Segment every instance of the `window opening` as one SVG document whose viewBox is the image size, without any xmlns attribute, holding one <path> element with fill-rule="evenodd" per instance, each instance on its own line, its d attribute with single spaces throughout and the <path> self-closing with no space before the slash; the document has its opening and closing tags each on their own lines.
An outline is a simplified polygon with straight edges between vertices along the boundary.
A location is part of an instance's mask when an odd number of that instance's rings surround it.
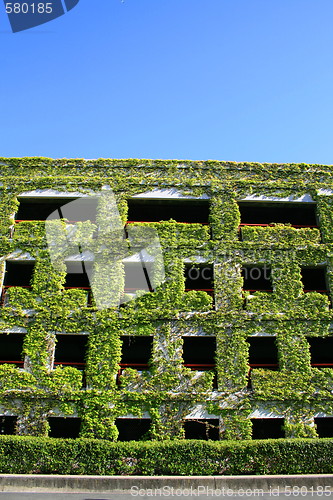
<svg viewBox="0 0 333 500">
<path fill-rule="evenodd" d="M 216 356 L 216 337 L 205 337 L 183 336 L 183 354 L 184 366 L 195 371 L 214 371 L 213 388 L 217 390 L 217 380 L 215 356 Z"/>
<path fill-rule="evenodd" d="M 151 419 L 145 418 L 117 418 L 115 422 L 117 428 L 119 433 L 118 437 L 118 441 L 130 441 L 132 440 L 137 441 L 141 440 L 144 436 L 148 434 L 150 429 L 151 423 Z"/>
<path fill-rule="evenodd" d="M 309 292 L 314 291 L 326 294 L 328 293 L 327 280 L 326 278 L 327 268 L 322 266 L 320 267 L 301 267 L 301 277 L 304 289 L 304 292 Z"/>
<path fill-rule="evenodd" d="M 333 337 L 321 338 L 323 337 L 307 337 L 307 340 L 310 346 L 311 366 L 320 368 L 321 367 L 333 367 Z"/>
<path fill-rule="evenodd" d="M 58 438 L 77 438 L 79 435 L 81 424 L 81 419 L 74 417 L 66 417 L 68 418 L 60 417 L 49 417 L 48 421 L 50 428 L 49 433 L 49 437 Z"/>
<path fill-rule="evenodd" d="M 248 383 L 247 388 L 252 389 L 251 377 L 251 373 L 252 369 L 262 368 L 272 370 L 278 370 L 278 352 L 276 344 L 276 337 L 271 337 L 262 336 L 258 337 L 248 337 L 247 341 L 249 344 L 249 365 L 250 367 L 248 375 Z"/>
<path fill-rule="evenodd" d="M 8 302 L 7 297 L 7 292 L 9 288 L 17 286 L 30 289 L 33 276 L 35 261 L 6 261 L 5 266 L 5 272 L 2 291 L 1 301 L 1 305 L 7 305 Z"/>
<path fill-rule="evenodd" d="M 86 290 L 87 296 L 87 305 L 91 305 L 92 299 L 92 295 L 89 277 L 89 274 L 91 277 L 92 269 L 92 263 L 89 261 L 78 261 L 74 262 L 66 262 L 67 272 L 64 287 L 66 289 L 77 289 Z"/>
<path fill-rule="evenodd" d="M 148 369 L 150 360 L 152 356 L 153 338 L 152 336 L 122 336 L 120 338 L 122 342 L 122 354 L 121 358 L 120 367 L 117 378 L 117 383 L 120 384 L 121 378 L 122 373 L 125 368 L 131 368 L 139 370 L 139 371 Z"/>
<path fill-rule="evenodd" d="M 244 281 L 243 286 L 243 290 L 252 292 L 259 291 L 271 292 L 273 291 L 271 279 L 271 268 L 266 265 L 253 265 L 249 266 L 242 266 L 242 276 Z"/>
<path fill-rule="evenodd" d="M 16 222 L 26 221 L 30 220 L 41 221 L 46 220 L 52 213 L 56 211 L 56 213 L 52 218 L 56 219 L 60 218 L 64 218 L 71 222 L 84 221 L 89 220 L 93 222 L 96 220 L 97 200 L 96 198 L 75 198 L 77 197 L 61 198 L 33 197 L 35 198 L 23 198 L 19 199 L 20 204 L 15 218 Z M 79 209 L 70 203 L 76 200 L 80 200 L 80 209 Z"/>
<path fill-rule="evenodd" d="M 285 437 L 285 433 L 283 428 L 284 424 L 284 418 L 257 418 L 255 419 L 251 419 L 252 425 L 252 439 L 272 439 L 283 438 Z"/>
<path fill-rule="evenodd" d="M 200 291 L 204 291 L 213 297 L 214 296 L 213 265 L 209 264 L 185 264 L 185 290 L 188 291 L 193 290 Z"/>
<path fill-rule="evenodd" d="M 3 435 L 12 435 L 16 433 L 17 417 L 18 416 L 7 416 L 1 415 L 0 418 L 0 434 Z"/>
<path fill-rule="evenodd" d="M 241 218 L 241 225 L 261 225 L 265 226 L 276 223 L 290 224 L 294 227 L 318 227 L 316 212 L 316 203 L 284 202 L 251 202 L 241 201 L 238 202 Z"/>
<path fill-rule="evenodd" d="M 128 200 L 128 223 L 135 222 L 154 222 L 167 221 L 171 219 L 177 221 L 175 222 L 209 224 L 209 200 L 193 200 L 183 199 L 169 200 L 143 199 L 135 198 Z"/>
<path fill-rule="evenodd" d="M 87 346 L 88 336 L 86 335 L 78 335 L 60 334 L 56 336 L 57 341 L 55 346 L 54 363 L 55 366 L 59 365 L 70 366 L 83 370 L 85 366 L 85 358 Z"/>
<path fill-rule="evenodd" d="M 314 419 L 314 420 L 319 438 L 329 438 L 333 437 L 333 418 L 331 417 L 319 417 Z"/>
<path fill-rule="evenodd" d="M 185 439 L 215 440 L 219 440 L 219 419 L 185 419 L 184 422 Z"/>
<path fill-rule="evenodd" d="M 11 333 L 7 334 L 0 334 L 0 364 L 7 363 L 12 364 L 18 367 L 23 367 L 24 362 L 22 358 L 23 356 L 23 347 L 24 335 L 22 334 Z"/>
<path fill-rule="evenodd" d="M 125 293 L 133 293 L 138 290 L 144 290 L 148 292 L 153 292 L 152 283 L 151 279 L 153 275 L 153 262 L 144 262 L 140 263 L 124 263 L 125 279 Z"/>
</svg>

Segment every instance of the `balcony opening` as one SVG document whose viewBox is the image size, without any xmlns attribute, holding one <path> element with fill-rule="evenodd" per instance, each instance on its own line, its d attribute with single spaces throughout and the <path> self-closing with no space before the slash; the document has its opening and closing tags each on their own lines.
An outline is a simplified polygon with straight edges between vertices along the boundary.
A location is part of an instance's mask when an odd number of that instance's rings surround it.
<svg viewBox="0 0 333 500">
<path fill-rule="evenodd" d="M 189 223 L 194 223 L 209 224 L 209 200 L 204 200 L 172 199 L 174 200 L 166 199 L 161 200 L 153 199 L 144 199 L 134 198 L 128 200 L 128 223 L 133 222 L 154 222 L 167 221 L 171 219 L 175 220 L 176 222 Z"/>
<path fill-rule="evenodd" d="M 54 360 L 54 366 L 61 365 L 74 367 L 83 370 L 85 366 L 85 358 L 87 346 L 88 336 L 75 334 L 76 335 L 62 334 L 56 335 L 56 340 Z"/>
<path fill-rule="evenodd" d="M 151 419 L 147 418 L 117 418 L 115 423 L 119 433 L 118 437 L 118 441 L 138 441 L 142 439 L 146 435 L 148 435 L 150 429 L 151 423 Z"/>
<path fill-rule="evenodd" d="M 139 263 L 125 263 L 124 267 L 125 275 L 125 293 L 134 293 L 138 290 L 144 290 L 148 292 L 153 292 L 153 262 L 145 262 Z"/>
<path fill-rule="evenodd" d="M 89 220 L 93 222 L 96 221 L 97 198 L 74 198 L 76 197 L 60 198 L 34 197 L 36 198 L 23 198 L 19 199 L 20 204 L 15 219 L 17 222 L 25 220 L 34 220 L 39 221 L 46 220 L 51 214 L 55 214 L 50 218 L 55 219 L 64 218 L 72 222 Z M 77 203 L 70 203 L 76 200 L 77 200 Z"/>
<path fill-rule="evenodd" d="M 251 419 L 252 425 L 252 439 L 276 439 L 285 437 L 285 433 L 283 428 L 284 424 L 284 418 L 257 418 L 255 419 Z"/>
<path fill-rule="evenodd" d="M 118 386 L 121 382 L 121 376 L 124 369 L 129 368 L 136 369 L 139 371 L 146 370 L 148 369 L 150 360 L 152 356 L 153 336 L 121 336 L 122 346 L 122 355 L 120 364 L 120 368 L 118 372 L 117 381 Z"/>
<path fill-rule="evenodd" d="M 326 266 L 316 267 L 301 267 L 301 277 L 304 289 L 304 292 L 308 292 L 315 291 L 323 293 L 328 293 L 327 278 L 326 279 L 327 271 Z"/>
<path fill-rule="evenodd" d="M 185 439 L 213 440 L 219 440 L 219 419 L 185 419 L 184 422 Z"/>
<path fill-rule="evenodd" d="M 253 202 L 241 201 L 238 202 L 241 218 L 241 225 L 267 225 L 277 223 L 290 224 L 295 227 L 318 227 L 316 212 L 316 203 L 284 202 Z"/>
<path fill-rule="evenodd" d="M 278 352 L 276 344 L 276 337 L 256 336 L 254 337 L 248 337 L 246 341 L 250 344 L 249 347 L 249 364 L 251 368 L 266 368 L 274 370 L 278 369 Z"/>
<path fill-rule="evenodd" d="M 207 371 L 209 370 L 214 371 L 213 388 L 217 390 L 217 381 L 215 357 L 216 355 L 216 337 L 190 336 L 183 336 L 183 354 L 184 366 L 196 371 Z"/>
<path fill-rule="evenodd" d="M 314 420 L 319 438 L 332 438 L 333 436 L 333 418 L 331 417 L 319 417 L 314 419 Z"/>
<path fill-rule="evenodd" d="M 92 262 L 88 261 L 77 261 L 75 262 L 66 262 L 67 272 L 64 286 L 66 290 L 67 289 L 81 289 L 86 291 L 87 295 L 87 305 L 91 304 L 92 297 L 89 276 L 92 277 Z"/>
<path fill-rule="evenodd" d="M 214 293 L 213 268 L 213 265 L 209 264 L 185 264 L 185 290 L 188 291 L 193 290 L 200 291 L 204 291 L 213 297 Z"/>
<path fill-rule="evenodd" d="M 2 291 L 1 300 L 1 305 L 8 305 L 8 299 L 7 292 L 10 287 L 22 287 L 30 289 L 33 276 L 35 261 L 6 261 L 5 266 L 5 271 Z"/>
<path fill-rule="evenodd" d="M 74 417 L 66 417 L 68 418 L 60 417 L 49 417 L 48 421 L 50 428 L 49 433 L 49 437 L 58 438 L 71 438 L 76 439 L 79 435 L 81 424 L 81 419 Z"/>
<path fill-rule="evenodd" d="M 15 286 L 26 287 L 30 287 L 33 275 L 35 261 L 6 261 L 6 266 L 5 270 L 4 283 L 3 283 L 5 287 Z"/>
<path fill-rule="evenodd" d="M 242 276 L 244 281 L 243 286 L 243 290 L 252 292 L 257 291 L 273 292 L 271 277 L 271 267 L 264 265 L 252 265 L 250 266 L 242 266 Z"/>
<path fill-rule="evenodd" d="M 320 337 L 307 337 L 307 340 L 310 346 L 311 366 L 316 367 L 322 368 L 329 367 L 333 367 L 333 337 L 328 337 L 324 338 Z"/>
<path fill-rule="evenodd" d="M 0 434 L 3 435 L 12 435 L 16 433 L 17 417 L 18 416 L 7 416 L 1 415 L 0 418 Z"/>
<path fill-rule="evenodd" d="M 24 335 L 22 334 L 11 333 L 7 334 L 0 334 L 0 364 L 6 363 L 11 364 L 18 367 L 23 367 L 23 347 Z"/>
</svg>

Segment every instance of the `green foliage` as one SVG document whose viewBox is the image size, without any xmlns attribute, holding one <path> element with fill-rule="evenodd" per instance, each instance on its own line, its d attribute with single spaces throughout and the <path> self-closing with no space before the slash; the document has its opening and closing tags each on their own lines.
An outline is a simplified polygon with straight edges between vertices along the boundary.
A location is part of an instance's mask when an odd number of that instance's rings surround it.
<svg viewBox="0 0 333 500">
<path fill-rule="evenodd" d="M 247 439 L 251 436 L 251 412 L 259 409 L 274 412 L 286 418 L 285 430 L 288 437 L 316 437 L 312 417 L 319 411 L 333 414 L 332 390 L 333 370 L 312 368 L 307 337 L 330 335 L 333 318 L 330 301 L 326 295 L 302 290 L 301 267 L 326 266 L 329 286 L 333 288 L 333 186 L 331 166 L 297 164 L 277 165 L 251 163 L 100 159 L 95 161 L 39 158 L 5 159 L 2 171 L 0 226 L 1 263 L 0 274 L 4 274 L 4 260 L 11 258 L 34 258 L 36 262 L 31 288 L 12 287 L 7 291 L 5 303 L 0 312 L 1 332 L 24 331 L 25 370 L 6 364 L 0 366 L 0 404 L 19 417 L 18 432 L 22 434 L 47 435 L 47 417 L 58 413 L 79 415 L 83 420 L 81 436 L 113 441 L 117 439 L 116 417 L 131 414 L 139 416 L 148 411 L 152 420 L 150 437 L 155 440 L 184 438 L 182 419 L 198 405 L 221 418 L 222 440 Z M 132 225 L 132 249 L 149 227 L 157 231 L 163 251 L 166 279 L 147 295 L 137 290 L 137 299 L 117 307 L 124 290 L 124 268 L 120 258 L 110 272 L 109 249 L 116 248 L 129 253 L 128 242 L 120 243 L 121 235 L 111 231 L 109 217 L 114 207 L 112 195 L 100 197 L 96 221 L 86 221 L 70 227 L 65 220 L 48 222 L 47 231 L 42 221 L 13 222 L 20 193 L 30 190 L 54 189 L 58 191 L 90 193 L 113 189 L 122 221 L 126 222 L 129 197 L 144 192 L 172 187 L 189 196 L 209 195 L 210 199 L 210 225 L 178 223 L 172 219 L 158 223 L 137 223 Z M 223 445 L 202 443 L 148 444 L 117 444 L 80 440 L 65 451 L 63 441 L 26 441 L 33 452 L 22 465 L 23 471 L 86 473 L 143 473 L 197 474 L 248 473 L 274 473 L 282 468 L 281 456 L 292 472 L 295 463 L 308 453 L 316 461 L 317 445 L 325 456 L 330 442 L 262 443 L 229 445 L 235 452 L 216 466 L 216 453 L 224 453 Z M 266 227 L 240 226 L 240 214 L 237 201 L 251 194 L 279 198 L 311 195 L 316 202 L 320 228 L 295 228 L 284 223 Z M 182 335 L 190 333 L 217 336 L 216 367 L 219 389 L 212 391 L 213 371 L 198 374 L 183 366 Z M 79 242 L 84 240 L 87 251 L 99 256 L 94 267 L 92 280 L 100 292 L 89 306 L 85 290 L 64 290 L 66 268 L 61 257 L 74 255 Z M 85 373 L 86 387 L 82 387 L 82 372 L 75 368 L 62 366 L 53 370 L 53 352 L 57 333 L 88 334 L 88 344 Z M 128 368 L 123 373 L 120 386 L 116 384 L 121 356 L 121 338 L 125 335 L 154 337 L 153 353 L 148 370 L 142 374 Z M 248 384 L 248 336 L 261 334 L 275 336 L 279 355 L 279 371 L 252 369 L 251 388 Z M 184 261 L 214 264 L 214 301 L 205 291 L 185 291 Z M 242 265 L 268 266 L 271 270 L 273 292 L 243 292 Z M 19 438 L 4 438 L 2 446 L 24 446 Z M 52 265 L 47 248 L 56 238 L 57 244 Z M 158 262 L 155 270 L 157 284 L 163 266 Z M 311 466 L 304 463 L 302 472 L 310 471 Z M 90 452 L 94 458 L 81 462 Z M 12 459 L 13 467 L 19 467 L 19 462 Z M 330 471 L 323 460 L 323 471 Z"/>
<path fill-rule="evenodd" d="M 231 441 L 220 442 L 192 440 L 188 441 L 178 440 L 158 442 L 136 442 L 114 443 L 103 440 L 83 439 L 61 439 L 13 436 L 0 436 L 0 473 L 5 474 L 44 474 L 127 475 L 151 476 L 168 475 L 194 476 L 205 475 L 261 475 L 292 474 L 331 474 L 333 470 L 332 457 L 333 440 L 329 439 L 316 440 L 299 439 L 287 440 Z"/>
</svg>

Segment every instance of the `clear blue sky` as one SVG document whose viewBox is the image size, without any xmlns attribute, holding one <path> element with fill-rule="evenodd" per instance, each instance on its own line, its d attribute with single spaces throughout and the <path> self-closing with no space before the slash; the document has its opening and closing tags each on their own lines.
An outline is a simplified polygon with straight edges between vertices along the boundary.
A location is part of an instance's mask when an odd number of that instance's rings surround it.
<svg viewBox="0 0 333 500">
<path fill-rule="evenodd" d="M 123 0 L 80 0 L 79 4 L 66 15 L 42 26 L 16 34 L 12 34 L 2 1 L 0 7 L 0 89 L 0 156 L 45 156 L 59 158 L 171 158 L 201 160 L 210 159 L 233 161 L 333 163 L 333 1 L 326 0 Z"/>
</svg>

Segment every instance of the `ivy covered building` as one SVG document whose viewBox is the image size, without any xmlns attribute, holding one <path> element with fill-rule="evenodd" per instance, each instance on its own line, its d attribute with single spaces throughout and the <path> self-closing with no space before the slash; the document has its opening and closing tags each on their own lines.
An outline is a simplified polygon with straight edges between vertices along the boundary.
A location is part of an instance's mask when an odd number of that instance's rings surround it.
<svg viewBox="0 0 333 500">
<path fill-rule="evenodd" d="M 1 160 L 1 213 L 0 408 L 0 433 L 62 437 L 93 437 L 113 440 L 178 438 L 233 439 L 333 436 L 333 320 L 331 299 L 333 259 L 333 168 L 329 166 L 297 164 L 279 165 L 251 163 L 129 160 L 56 160 L 41 158 L 5 159 Z M 157 233 L 163 259 L 164 276 L 158 283 L 133 279 L 139 269 L 148 278 L 147 269 L 157 264 L 147 250 L 144 259 L 118 258 L 106 274 L 97 254 L 107 266 L 107 250 L 115 244 L 115 233 L 110 233 L 107 223 L 112 192 L 125 230 L 122 244 L 129 247 L 131 230 L 152 229 Z M 56 257 L 46 233 L 46 220 L 56 212 L 52 226 L 64 244 Z M 66 205 L 83 198 L 89 201 L 89 216 L 82 210 L 73 222 L 66 214 Z M 104 283 L 100 297 L 93 293 L 96 280 Z M 74 250 L 84 240 L 85 248 L 79 256 Z M 98 306 L 107 297 L 105 307 Z"/>
</svg>

